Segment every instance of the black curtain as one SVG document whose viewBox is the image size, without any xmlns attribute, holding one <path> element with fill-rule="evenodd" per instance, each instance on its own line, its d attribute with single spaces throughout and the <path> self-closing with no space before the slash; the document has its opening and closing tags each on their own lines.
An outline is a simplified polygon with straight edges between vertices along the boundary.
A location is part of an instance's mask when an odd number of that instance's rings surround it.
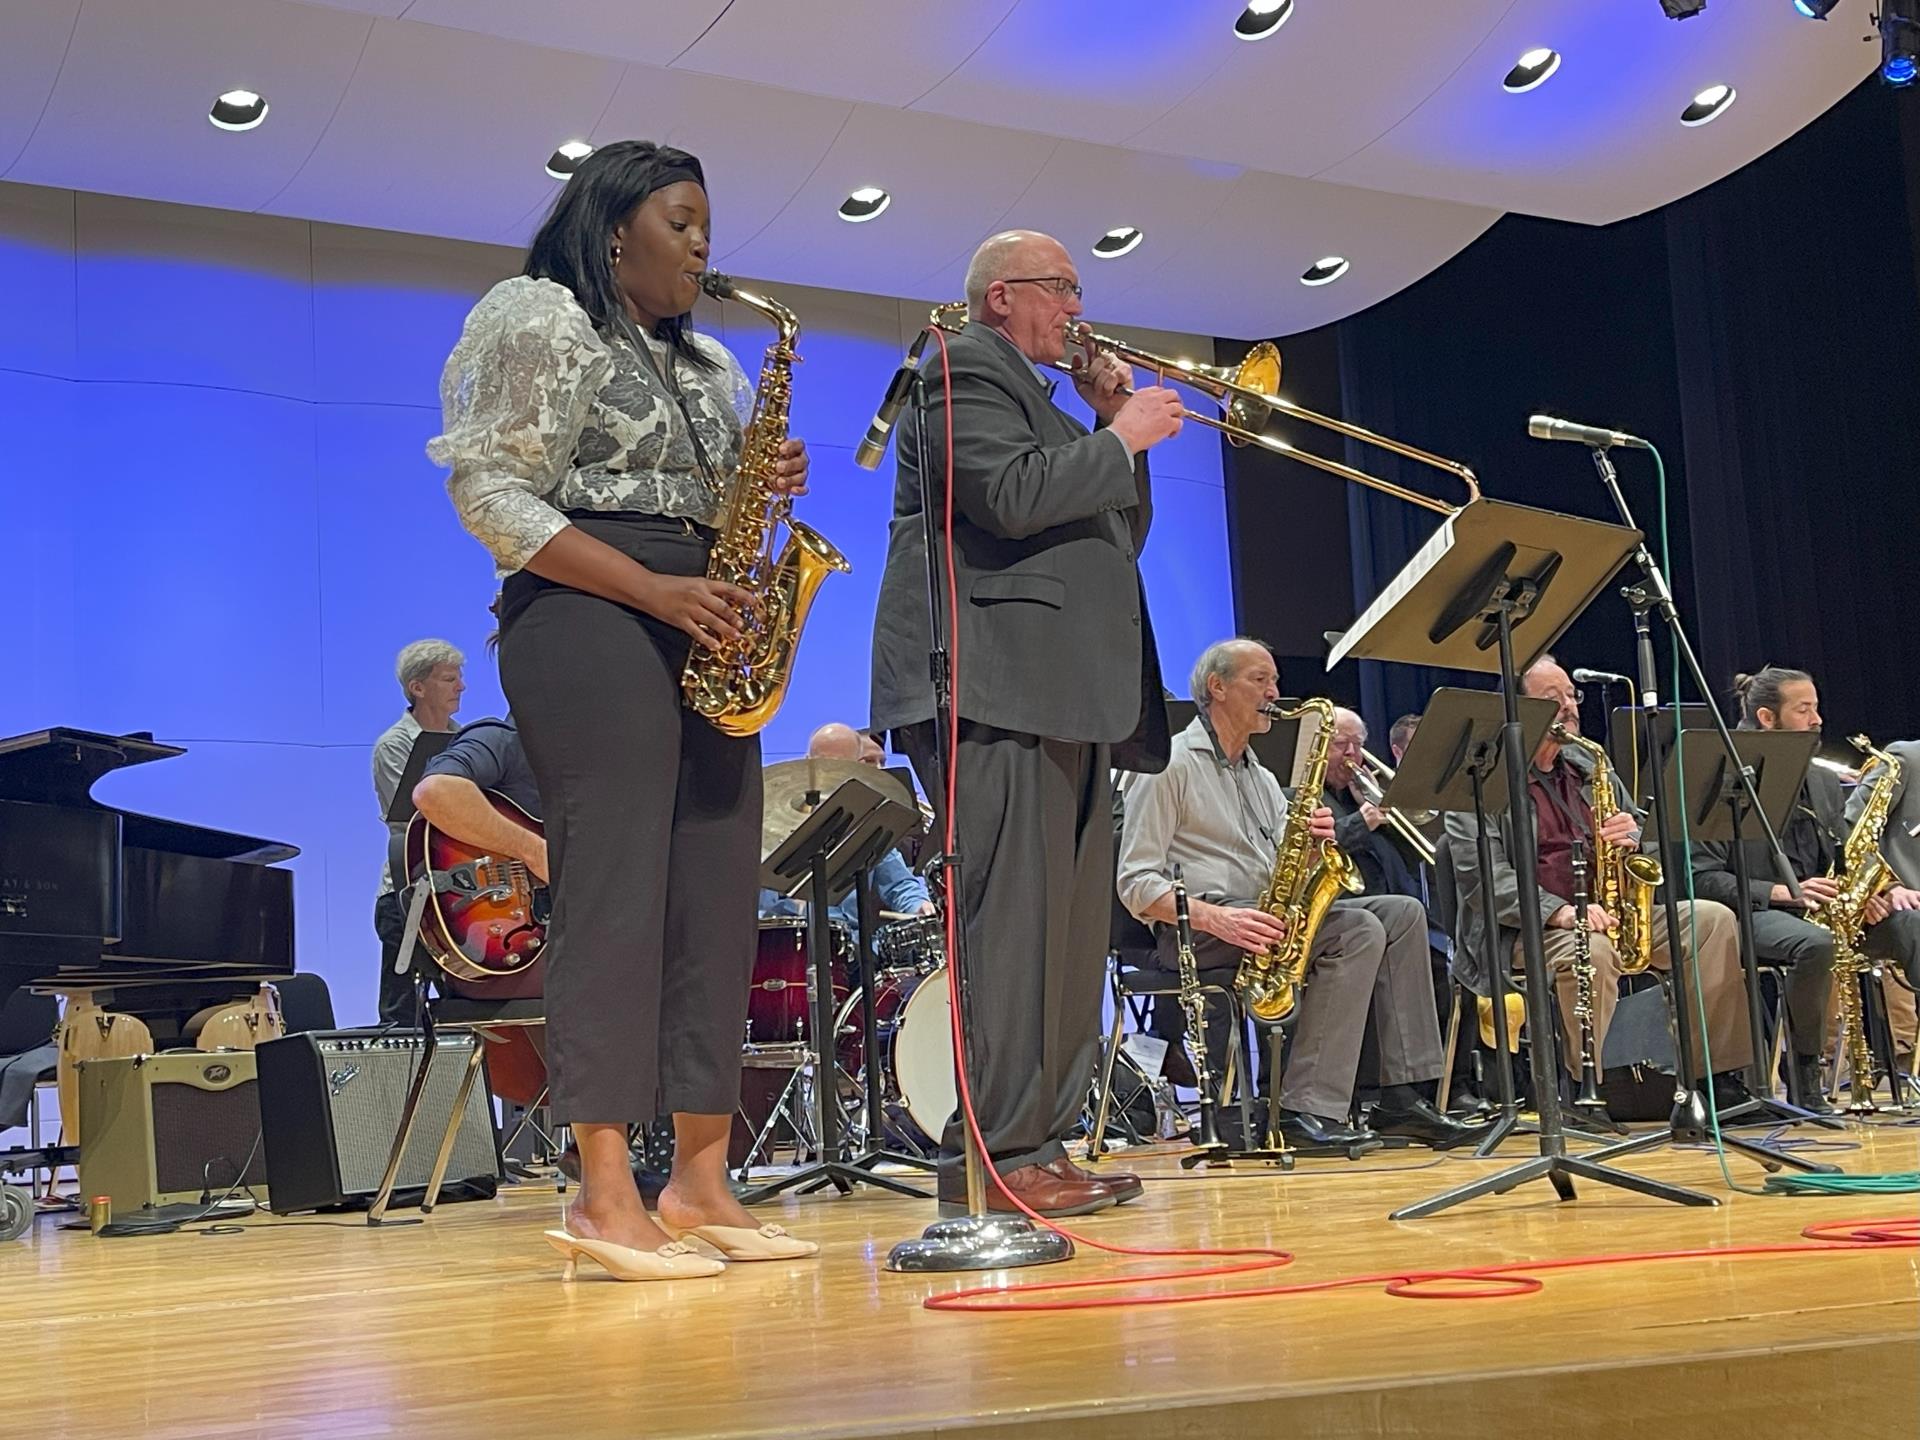
<svg viewBox="0 0 1920 1440">
<path fill-rule="evenodd" d="M 1911 216 L 1920 213 L 1920 125 L 1900 113 L 1920 107 L 1872 81 L 1786 144 L 1719 184 L 1662 211 L 1598 229 L 1510 215 L 1440 271 L 1370 310 L 1298 341 L 1325 364 L 1329 332 L 1340 384 L 1329 405 L 1346 419 L 1473 466 L 1489 496 L 1596 518 L 1615 518 L 1584 449 L 1529 439 L 1526 417 L 1538 411 L 1636 432 L 1659 444 L 1668 466 L 1665 519 L 1677 600 L 1717 692 L 1734 672 L 1770 660 L 1811 669 L 1821 684 L 1828 728 L 1896 737 L 1920 732 L 1920 640 L 1904 626 L 1905 572 L 1898 560 L 1909 509 L 1920 496 L 1911 449 L 1920 438 L 1920 267 Z M 1439 524 L 1437 515 L 1355 486 L 1346 490 L 1347 616 L 1356 616 Z M 1486 684 L 1472 676 L 1365 663 L 1328 678 L 1324 693 L 1353 694 L 1376 736 L 1399 714 L 1422 709 L 1435 684 Z M 1634 673 L 1632 616 L 1615 588 L 1605 591 L 1554 648 L 1565 665 Z M 1283 579 L 1248 585 L 1248 554 L 1300 552 L 1307 539 L 1270 514 L 1263 532 L 1235 535 L 1241 628 L 1260 634 L 1290 607 Z M 1445 500 L 1459 498 L 1450 476 L 1350 442 L 1342 459 Z M 1659 553 L 1663 517 L 1648 456 L 1615 451 L 1628 499 Z M 1229 505 L 1277 461 L 1228 451 Z M 1324 562 L 1308 577 L 1317 598 L 1341 578 Z M 1587 727 L 1597 734 L 1607 696 L 1589 691 Z"/>
</svg>

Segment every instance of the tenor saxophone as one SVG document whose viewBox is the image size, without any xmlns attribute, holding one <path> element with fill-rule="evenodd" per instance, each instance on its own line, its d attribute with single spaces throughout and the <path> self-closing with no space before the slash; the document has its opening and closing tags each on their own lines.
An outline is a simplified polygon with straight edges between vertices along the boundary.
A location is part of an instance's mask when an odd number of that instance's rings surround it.
<svg viewBox="0 0 1920 1440">
<path fill-rule="evenodd" d="M 1306 980 L 1313 941 L 1329 907 L 1342 894 L 1358 894 L 1365 888 L 1356 865 L 1330 841 L 1321 842 L 1310 835 L 1310 817 L 1322 794 L 1334 727 L 1334 705 L 1330 699 L 1313 698 L 1292 711 L 1278 711 L 1279 718 L 1292 719 L 1311 713 L 1320 720 L 1308 761 L 1285 820 L 1271 875 L 1257 902 L 1260 909 L 1285 925 L 1285 939 L 1261 951 L 1244 955 L 1233 982 L 1249 1012 L 1262 1022 L 1275 1023 L 1291 1016 Z"/>
<path fill-rule="evenodd" d="M 1650 966 L 1653 956 L 1653 914 L 1655 893 L 1663 880 L 1663 867 L 1657 858 L 1632 849 L 1601 844 L 1597 837 L 1603 826 L 1620 808 L 1613 789 L 1610 762 L 1602 746 L 1556 723 L 1550 733 L 1561 746 L 1573 745 L 1587 752 L 1593 759 L 1591 821 L 1595 836 L 1596 902 L 1615 918 L 1618 928 L 1612 936 L 1620 974 L 1640 974 Z"/>
<path fill-rule="evenodd" d="M 741 636 L 713 648 L 693 646 L 680 681 L 686 704 L 724 733 L 740 737 L 756 733 L 767 725 L 785 698 L 801 633 L 817 590 L 828 574 L 852 569 L 842 552 L 817 531 L 791 517 L 791 498 L 774 489 L 779 452 L 788 435 L 798 322 L 792 311 L 771 299 L 739 288 L 729 276 L 708 269 L 701 277 L 702 289 L 715 299 L 735 301 L 761 314 L 776 326 L 776 340 L 765 350 L 753 412 L 745 428 L 737 483 L 709 558 L 707 579 L 734 584 L 754 595 L 754 604 L 742 617 Z"/>
<path fill-rule="evenodd" d="M 1809 914 L 1809 918 L 1831 931 L 1842 1028 L 1841 1043 L 1847 1054 L 1850 1074 L 1848 1114 L 1873 1114 L 1873 1061 L 1866 1041 L 1862 986 L 1874 968 L 1861 949 L 1868 903 L 1898 880 L 1879 849 L 1901 775 L 1902 763 L 1889 753 L 1875 748 L 1864 734 L 1850 740 L 1868 758 L 1860 769 L 1861 783 L 1871 786 L 1866 803 L 1843 844 L 1837 866 L 1829 873 L 1838 883 L 1838 894 Z"/>
</svg>

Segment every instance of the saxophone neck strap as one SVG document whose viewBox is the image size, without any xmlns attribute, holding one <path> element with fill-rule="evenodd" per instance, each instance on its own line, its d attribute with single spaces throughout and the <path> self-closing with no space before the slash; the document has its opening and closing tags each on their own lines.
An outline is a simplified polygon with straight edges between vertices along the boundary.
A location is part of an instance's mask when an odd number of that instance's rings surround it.
<svg viewBox="0 0 1920 1440">
<path fill-rule="evenodd" d="M 685 423 L 697 464 L 707 485 L 716 497 L 723 493 L 722 481 L 702 442 L 685 397 L 679 384 L 671 346 L 669 347 L 667 364 L 664 370 L 628 316 L 622 313 L 616 317 L 626 337 L 648 368 L 673 400 Z"/>
</svg>

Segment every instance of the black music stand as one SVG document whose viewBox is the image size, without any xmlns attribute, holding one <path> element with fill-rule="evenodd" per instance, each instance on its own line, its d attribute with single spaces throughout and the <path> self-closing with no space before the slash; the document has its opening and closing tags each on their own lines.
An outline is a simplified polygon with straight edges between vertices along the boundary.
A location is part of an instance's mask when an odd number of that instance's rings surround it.
<svg viewBox="0 0 1920 1440">
<path fill-rule="evenodd" d="M 1529 1015 L 1543 1018 L 1553 1013 L 1538 895 L 1536 820 L 1527 782 L 1531 755 L 1520 718 L 1517 652 L 1531 659 L 1545 652 L 1616 573 L 1641 537 L 1634 529 L 1478 498 L 1450 517 L 1330 652 L 1328 668 L 1351 656 L 1499 674 L 1504 715 L 1500 749 L 1507 782 Z M 1502 1193 L 1534 1180 L 1547 1178 L 1561 1199 L 1573 1199 L 1576 1176 L 1681 1204 L 1716 1206 L 1715 1197 L 1614 1169 L 1591 1158 L 1567 1155 L 1551 1027 L 1537 1020 L 1530 1061 L 1539 1117 L 1539 1157 L 1394 1212 L 1391 1219 L 1421 1218 L 1482 1195 Z"/>
<path fill-rule="evenodd" d="M 1722 1143 L 1751 1157 L 1770 1170 L 1786 1165 L 1810 1173 L 1839 1173 L 1839 1166 L 1807 1160 L 1782 1150 L 1723 1133 L 1726 1126 L 1749 1116 L 1766 1123 L 1816 1120 L 1839 1130 L 1840 1122 L 1774 1099 L 1765 1064 L 1764 1028 L 1751 907 L 1745 903 L 1750 884 L 1743 832 L 1748 802 L 1744 769 L 1775 833 L 1783 826 L 1799 792 L 1818 738 L 1813 732 L 1741 731 L 1734 736 L 1736 756 L 1730 756 L 1717 731 L 1684 730 L 1670 753 L 1664 776 L 1665 792 L 1685 817 L 1687 838 L 1694 843 L 1731 841 L 1736 884 L 1743 902 L 1735 908 L 1740 938 L 1753 1057 L 1746 1072 L 1750 1099 L 1718 1115 Z M 1691 1142 L 1692 1137 L 1671 1124 L 1667 1130 L 1639 1136 L 1596 1153 L 1602 1158 L 1631 1153 L 1669 1142 Z M 1692 1055 L 1691 1047 L 1676 1045 L 1677 1063 Z M 1671 937 L 1670 952 L 1679 950 L 1678 935 Z"/>
<path fill-rule="evenodd" d="M 762 864 L 761 886 L 787 897 L 804 890 L 808 904 L 805 929 L 808 958 L 808 992 L 813 1048 L 815 1133 L 819 1149 L 817 1161 L 742 1194 L 742 1203 L 751 1205 L 791 1188 L 818 1189 L 830 1184 L 845 1195 L 859 1182 L 918 1198 L 927 1198 L 924 1192 L 867 1168 L 868 1156 L 860 1164 L 845 1160 L 840 1128 L 828 908 L 849 892 L 859 876 L 919 820 L 915 812 L 859 779 L 847 779 L 820 803 Z"/>
<path fill-rule="evenodd" d="M 1482 956 L 1492 1000 L 1499 1116 L 1490 1132 L 1475 1149 L 1476 1158 L 1487 1158 L 1513 1133 L 1536 1133 L 1539 1127 L 1522 1119 L 1513 1084 L 1506 1003 L 1510 967 L 1499 953 L 1497 924 L 1485 893 L 1493 870 L 1488 818 L 1507 808 L 1509 791 L 1501 756 L 1505 709 L 1498 693 L 1445 687 L 1434 693 L 1382 803 L 1398 810 L 1471 811 L 1475 815 L 1477 864 L 1487 952 Z M 1548 700 L 1520 698 L 1521 743 L 1530 758 L 1557 712 Z"/>
<path fill-rule="evenodd" d="M 1675 706 L 1668 704 L 1656 708 L 1621 706 L 1610 712 L 1607 750 L 1614 770 L 1635 806 L 1644 810 L 1650 808 L 1654 783 L 1652 755 L 1669 755 L 1675 744 Z M 1679 707 L 1681 730 L 1705 730 L 1711 726 L 1709 706 L 1690 702 Z"/>
<path fill-rule="evenodd" d="M 881 851 L 858 874 L 855 890 L 859 920 L 855 957 L 861 965 L 861 1019 L 865 1073 L 861 1078 L 867 1148 L 849 1163 L 858 1168 L 871 1170 L 876 1164 L 889 1163 L 933 1173 L 938 1166 L 926 1158 L 884 1148 L 884 1114 L 879 1087 L 877 997 L 880 969 L 875 937 L 879 921 L 879 907 L 874 893 L 873 866 L 879 860 Z M 920 818 L 915 814 L 913 828 L 917 830 Z"/>
</svg>

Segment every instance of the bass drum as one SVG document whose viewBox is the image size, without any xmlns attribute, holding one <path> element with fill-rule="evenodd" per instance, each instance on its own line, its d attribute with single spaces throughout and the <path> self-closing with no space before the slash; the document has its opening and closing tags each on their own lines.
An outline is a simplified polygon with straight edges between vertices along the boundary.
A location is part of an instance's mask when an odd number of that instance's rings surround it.
<svg viewBox="0 0 1920 1440">
<path fill-rule="evenodd" d="M 947 966 L 941 965 L 924 976 L 911 971 L 881 971 L 876 994 L 876 1037 L 879 1050 L 878 1065 L 865 1066 L 859 990 L 854 992 L 840 1008 L 836 1019 L 837 1055 L 848 1122 L 854 1133 L 865 1134 L 865 1085 L 871 1080 L 879 1085 L 883 1120 L 911 1147 L 928 1154 L 937 1149 L 939 1136 L 957 1106 Z"/>
</svg>

